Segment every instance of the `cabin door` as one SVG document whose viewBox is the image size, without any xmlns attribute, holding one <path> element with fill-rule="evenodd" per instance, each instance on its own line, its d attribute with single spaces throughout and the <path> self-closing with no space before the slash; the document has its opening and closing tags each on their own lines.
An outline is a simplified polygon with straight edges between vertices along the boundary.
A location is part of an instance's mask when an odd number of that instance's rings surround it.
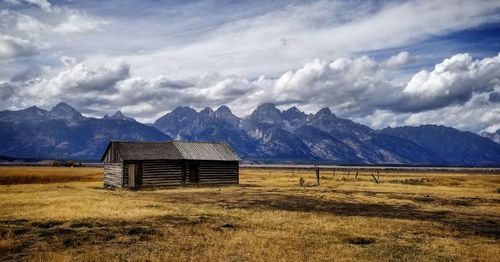
<svg viewBox="0 0 500 262">
<path fill-rule="evenodd" d="M 141 185 L 141 179 L 140 164 L 129 164 L 128 167 L 128 184 L 129 188 L 134 188 Z"/>
<path fill-rule="evenodd" d="M 189 163 L 188 166 L 188 184 L 199 184 L 199 178 L 200 180 L 199 172 L 200 172 L 198 163 Z"/>
</svg>

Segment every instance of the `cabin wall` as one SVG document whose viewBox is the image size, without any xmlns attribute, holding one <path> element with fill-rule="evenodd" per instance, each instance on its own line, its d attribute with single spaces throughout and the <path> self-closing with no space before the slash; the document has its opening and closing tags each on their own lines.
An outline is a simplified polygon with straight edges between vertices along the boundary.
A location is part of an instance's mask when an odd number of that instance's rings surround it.
<svg viewBox="0 0 500 262">
<path fill-rule="evenodd" d="M 239 184 L 239 161 L 199 161 L 199 184 Z"/>
<path fill-rule="evenodd" d="M 141 178 L 142 185 L 137 185 L 140 187 L 147 187 L 174 186 L 182 184 L 182 174 L 181 161 L 175 160 L 146 160 L 148 161 L 132 162 L 126 162 L 123 174 L 124 182 L 125 187 L 128 187 L 128 164 L 135 163 L 139 163 L 141 167 L 140 174 L 141 172 L 142 180 Z"/>
<path fill-rule="evenodd" d="M 110 150 L 107 150 L 106 154 L 103 160 L 104 160 L 104 163 L 120 163 L 122 162 L 121 158 L 118 153 L 116 149 L 115 149 L 113 145 L 111 145 L 109 149 Z"/>
<path fill-rule="evenodd" d="M 105 163 L 104 166 L 104 186 L 107 187 L 119 187 L 119 188 L 123 187 L 123 164 L 121 163 Z"/>
<path fill-rule="evenodd" d="M 118 171 L 118 164 L 113 164 L 105 163 L 105 171 L 107 165 L 109 170 L 111 170 L 110 166 L 115 166 L 113 170 L 113 176 L 108 179 L 108 183 L 112 183 L 112 186 L 128 188 L 128 164 L 139 164 L 142 184 L 136 187 L 152 187 L 175 186 L 186 184 L 239 184 L 239 161 L 203 161 L 181 160 L 149 160 L 147 161 L 125 161 L 123 165 L 121 163 Z M 197 166 L 199 180 L 190 177 L 189 169 L 192 165 Z M 105 182 L 106 185 L 106 177 Z"/>
</svg>

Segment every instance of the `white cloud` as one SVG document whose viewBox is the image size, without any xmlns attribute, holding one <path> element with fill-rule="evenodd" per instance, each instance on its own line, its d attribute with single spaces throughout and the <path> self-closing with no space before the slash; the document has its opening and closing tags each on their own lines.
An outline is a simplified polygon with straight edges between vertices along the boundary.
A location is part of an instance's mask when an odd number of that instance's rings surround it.
<svg viewBox="0 0 500 262">
<path fill-rule="evenodd" d="M 47 26 L 35 18 L 27 15 L 22 14 L 18 14 L 17 18 L 16 27 L 17 29 L 26 33 L 30 36 L 33 37 L 39 36 L 41 34 L 45 33 L 49 30 Z"/>
<path fill-rule="evenodd" d="M 115 61 L 99 67 L 89 67 L 83 63 L 74 64 L 73 60 L 68 58 L 67 68 L 50 78 L 34 82 L 20 89 L 16 93 L 8 92 L 9 97 L 15 97 L 33 101 L 44 101 L 49 105 L 61 100 L 73 104 L 87 113 L 98 116 L 119 109 L 141 121 L 152 122 L 160 115 L 178 106 L 191 106 L 199 109 L 207 106 L 216 107 L 222 104 L 227 104 L 240 116 L 246 115 L 259 104 L 266 102 L 277 103 L 282 108 L 294 105 L 309 112 L 314 112 L 327 105 L 339 116 L 353 119 L 379 129 L 387 126 L 414 125 L 429 123 L 446 125 L 473 131 L 488 130 L 500 123 L 500 104 L 490 101 L 490 94 L 500 89 L 497 85 L 493 91 L 488 85 L 498 80 L 499 57 L 491 57 L 473 61 L 467 54 L 458 54 L 436 65 L 435 70 L 428 74 L 436 74 L 441 77 L 446 76 L 445 80 L 435 81 L 431 89 L 422 84 L 414 100 L 423 103 L 422 109 L 414 112 L 401 112 L 401 105 L 406 103 L 407 96 L 405 90 L 411 89 L 420 72 L 415 74 L 406 85 L 401 86 L 389 78 L 390 69 L 386 68 L 385 61 L 379 62 L 368 57 L 363 57 L 352 59 L 343 58 L 328 62 L 317 59 L 307 63 L 300 69 L 284 73 L 277 79 L 262 77 L 253 80 L 233 75 L 226 76 L 213 73 L 177 80 L 173 80 L 163 75 L 147 79 L 131 75 L 129 65 L 123 62 Z M 457 93 L 464 92 L 470 95 L 469 99 L 464 99 L 461 105 L 454 103 L 446 103 L 439 107 L 430 106 L 443 100 L 452 101 Z M 446 93 L 450 98 L 434 95 L 436 89 L 451 90 Z M 456 80 L 454 74 L 466 75 L 467 79 Z"/>
<path fill-rule="evenodd" d="M 392 56 L 385 62 L 386 66 L 390 67 L 395 68 L 412 63 L 416 61 L 416 58 L 412 56 L 411 55 L 410 53 L 406 51 L 402 51 L 396 55 Z"/>
<path fill-rule="evenodd" d="M 14 58 L 30 56 L 35 55 L 39 53 L 39 48 L 33 43 L 27 40 L 7 35 L 0 35 L 0 60 Z"/>
<path fill-rule="evenodd" d="M 436 65 L 433 71 L 429 72 L 425 70 L 420 71 L 413 76 L 401 93 L 402 100 L 398 101 L 394 108 L 404 111 L 419 111 L 439 108 L 456 103 L 460 104 L 469 101 L 474 93 L 481 93 L 493 91 L 500 86 L 500 54 L 494 57 L 490 57 L 479 60 L 475 60 L 468 54 L 457 54 Z"/>
<path fill-rule="evenodd" d="M 32 4 L 39 7 L 41 9 L 47 12 L 51 12 L 52 11 L 52 7 L 51 3 L 46 0 L 22 0 L 27 3 Z"/>
<path fill-rule="evenodd" d="M 130 75 L 129 66 L 122 62 L 112 62 L 93 70 L 88 68 L 82 63 L 77 64 L 73 67 L 63 71 L 50 79 L 43 79 L 34 86 L 28 89 L 27 92 L 31 97 L 40 97 L 47 101 L 56 98 L 62 101 L 67 98 L 74 100 L 98 96 L 101 93 L 107 93 L 113 91 L 117 82 L 127 79 Z"/>
<path fill-rule="evenodd" d="M 500 2 L 484 1 L 463 1 L 451 3 L 447 1 L 408 1 L 410 2 L 386 4 L 377 9 L 355 4 L 324 2 L 318 2 L 300 5 L 291 5 L 284 8 L 259 15 L 232 21 L 180 45 L 170 45 L 169 39 L 163 39 L 167 45 L 163 48 L 137 54 L 130 54 L 124 58 L 143 76 L 154 76 L 167 71 L 176 73 L 176 77 L 184 77 L 214 71 L 223 74 L 236 74 L 252 78 L 264 74 L 275 74 L 289 70 L 315 57 L 327 59 L 347 56 L 352 53 L 401 46 L 436 35 L 473 27 L 486 22 L 500 21 L 500 15 L 491 12 L 500 7 Z M 92 58 L 103 61 L 109 59 L 105 55 Z M 345 14 L 347 8 L 351 17 Z"/>
<path fill-rule="evenodd" d="M 383 105 L 395 99 L 395 92 L 396 88 L 388 79 L 383 68 L 379 63 L 367 57 L 363 57 L 355 59 L 337 59 L 329 63 L 321 60 L 316 60 L 306 64 L 300 69 L 294 72 L 288 72 L 284 74 L 277 80 L 271 97 L 275 97 L 275 101 L 285 104 L 296 104 L 303 105 L 310 104 L 317 105 L 318 109 L 323 105 L 331 106 L 334 111 L 340 114 L 359 115 L 357 114 L 365 115 L 370 113 L 378 107 L 378 105 Z"/>
<path fill-rule="evenodd" d="M 66 56 L 62 56 L 61 58 L 60 56 L 60 60 L 64 65 L 64 66 L 68 68 L 73 66 L 77 64 L 77 59 L 73 57 Z"/>
<path fill-rule="evenodd" d="M 296 105 L 310 112 L 329 105 L 337 115 L 356 118 L 376 126 L 437 122 L 473 129 L 474 120 L 481 129 L 497 125 L 498 121 L 490 112 L 498 112 L 500 88 L 498 82 L 499 56 L 476 60 L 464 53 L 440 62 L 433 70 L 418 72 L 411 77 L 401 76 L 401 67 L 415 61 L 415 56 L 406 51 L 396 54 L 385 61 L 377 61 L 368 57 L 352 58 L 353 54 L 363 53 L 394 47 L 408 46 L 431 37 L 499 21 L 500 1 L 418 1 L 373 3 L 320 1 L 299 3 L 277 8 L 266 8 L 228 14 L 199 16 L 212 1 L 183 6 L 180 15 L 165 16 L 165 10 L 143 8 L 154 4 L 150 3 L 137 7 L 137 12 L 151 14 L 136 20 L 136 10 L 123 10 L 127 15 L 108 14 L 100 7 L 73 9 L 61 2 L 56 6 L 47 1 L 27 1 L 48 12 L 32 8 L 16 8 L 0 11 L 0 59 L 7 69 L 0 73 L 1 79 L 10 79 L 16 73 L 25 71 L 27 66 L 37 68 L 44 66 L 51 67 L 36 76 L 36 80 L 15 82 L 21 87 L 1 93 L 10 97 L 9 105 L 33 104 L 41 100 L 48 104 L 64 100 L 95 114 L 120 108 L 138 118 L 147 121 L 179 105 L 199 107 L 227 104 L 240 115 L 245 115 L 259 103 L 274 102 L 282 107 Z M 455 113 L 475 118 L 470 120 L 456 116 L 440 119 L 438 114 Z M 45 52 L 25 63 L 26 57 L 40 53 L 41 48 Z M 118 56 L 127 63 L 111 63 Z M 115 7 L 116 3 L 107 2 L 104 8 Z M 35 75 L 26 73 L 19 80 Z M 426 56 L 418 53 L 419 60 Z M 132 77 L 129 66 L 135 71 Z"/>
<path fill-rule="evenodd" d="M 76 33 L 81 33 L 85 32 L 98 30 L 108 22 L 96 18 L 92 18 L 85 15 L 74 12 L 72 14 L 68 15 L 67 20 L 57 25 L 53 30 L 54 32 L 59 33 L 65 34 Z"/>
</svg>

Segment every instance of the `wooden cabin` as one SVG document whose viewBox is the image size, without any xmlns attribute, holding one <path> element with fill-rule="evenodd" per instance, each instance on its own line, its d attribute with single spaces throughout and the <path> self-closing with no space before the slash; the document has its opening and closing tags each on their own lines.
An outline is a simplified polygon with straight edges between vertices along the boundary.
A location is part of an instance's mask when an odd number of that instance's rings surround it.
<svg viewBox="0 0 500 262">
<path fill-rule="evenodd" d="M 104 163 L 104 187 L 130 188 L 153 187 L 188 185 L 221 184 L 239 184 L 239 157 L 227 144 L 223 143 L 169 141 L 171 142 L 130 142 L 110 141 L 101 159 Z"/>
</svg>

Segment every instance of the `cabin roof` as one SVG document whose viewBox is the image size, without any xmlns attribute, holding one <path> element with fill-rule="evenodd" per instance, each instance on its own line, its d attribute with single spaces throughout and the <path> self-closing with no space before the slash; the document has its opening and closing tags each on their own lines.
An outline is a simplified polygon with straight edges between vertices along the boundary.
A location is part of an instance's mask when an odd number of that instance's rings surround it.
<svg viewBox="0 0 500 262">
<path fill-rule="evenodd" d="M 179 160 L 183 159 L 192 160 L 204 160 L 227 161 L 239 161 L 240 159 L 236 153 L 232 150 L 230 146 L 224 143 L 204 142 L 190 142 L 176 141 L 154 142 L 132 141 L 111 141 L 105 151 L 101 159 L 102 162 L 107 153 L 111 148 L 115 149 L 123 160 Z"/>
<path fill-rule="evenodd" d="M 195 142 L 188 142 L 174 141 L 173 143 L 178 150 L 181 154 L 183 159 L 194 160 L 216 160 L 233 161 L 237 161 L 241 159 L 238 156 L 232 149 L 230 146 L 224 143 Z"/>
</svg>

